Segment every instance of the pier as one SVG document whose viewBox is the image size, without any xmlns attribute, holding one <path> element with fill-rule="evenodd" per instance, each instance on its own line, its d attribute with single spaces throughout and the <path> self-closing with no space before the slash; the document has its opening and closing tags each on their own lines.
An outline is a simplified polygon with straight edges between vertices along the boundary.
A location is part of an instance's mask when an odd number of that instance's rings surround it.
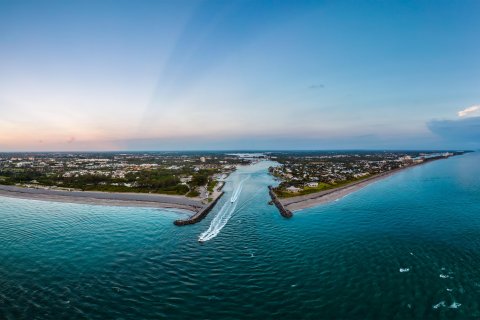
<svg viewBox="0 0 480 320">
<path fill-rule="evenodd" d="M 213 208 L 221 197 L 223 196 L 224 192 L 221 192 L 219 196 L 213 201 L 205 206 L 196 213 L 189 218 L 184 220 L 175 220 L 174 223 L 177 226 L 182 226 L 194 224 L 199 222 L 204 219 Z"/>
<path fill-rule="evenodd" d="M 273 190 L 272 186 L 268 186 L 269 192 L 270 197 L 282 216 L 286 218 L 290 218 L 293 216 L 292 212 L 284 207 L 277 197 Z"/>
</svg>

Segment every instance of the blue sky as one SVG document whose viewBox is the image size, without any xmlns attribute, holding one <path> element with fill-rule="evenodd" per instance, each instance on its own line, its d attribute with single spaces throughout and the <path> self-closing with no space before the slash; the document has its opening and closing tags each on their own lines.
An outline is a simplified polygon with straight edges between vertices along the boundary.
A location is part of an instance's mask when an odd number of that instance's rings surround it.
<svg viewBox="0 0 480 320">
<path fill-rule="evenodd" d="M 96 150 L 251 149 L 333 149 L 366 148 L 373 149 L 480 148 L 480 91 L 479 1 L 124 1 L 0 1 L 0 150 Z"/>
</svg>

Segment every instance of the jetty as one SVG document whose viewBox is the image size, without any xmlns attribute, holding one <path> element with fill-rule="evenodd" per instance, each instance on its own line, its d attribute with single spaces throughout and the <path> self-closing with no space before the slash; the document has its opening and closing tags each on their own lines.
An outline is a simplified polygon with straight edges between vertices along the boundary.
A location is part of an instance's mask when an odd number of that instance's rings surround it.
<svg viewBox="0 0 480 320">
<path fill-rule="evenodd" d="M 286 218 L 291 218 L 293 215 L 291 211 L 285 208 L 276 195 L 273 190 L 273 188 L 272 186 L 268 186 L 269 192 L 269 194 L 271 198 L 273 203 L 277 208 L 282 216 Z"/>
<path fill-rule="evenodd" d="M 215 198 L 212 202 L 206 205 L 193 215 L 189 218 L 184 220 L 175 220 L 174 223 L 177 226 L 182 226 L 194 224 L 204 219 L 213 208 L 221 197 L 225 194 L 224 193 L 223 190 L 219 195 L 219 196 Z"/>
</svg>

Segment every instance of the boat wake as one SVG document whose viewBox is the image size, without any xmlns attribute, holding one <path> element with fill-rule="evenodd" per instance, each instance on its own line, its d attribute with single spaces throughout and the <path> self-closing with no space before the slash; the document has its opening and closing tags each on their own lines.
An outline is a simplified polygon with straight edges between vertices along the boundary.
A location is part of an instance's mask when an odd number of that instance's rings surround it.
<svg viewBox="0 0 480 320">
<path fill-rule="evenodd" d="M 230 219 L 236 209 L 238 203 L 237 200 L 241 193 L 244 183 L 249 177 L 243 179 L 234 190 L 230 201 L 225 203 L 216 215 L 212 220 L 208 229 L 200 235 L 198 241 L 203 242 L 210 240 L 216 237 Z"/>
<path fill-rule="evenodd" d="M 236 189 L 235 189 L 231 198 L 231 203 L 234 203 L 238 198 L 242 190 L 243 186 L 243 183 L 250 177 L 246 177 L 248 178 L 243 179 L 239 184 Z"/>
<path fill-rule="evenodd" d="M 213 219 L 208 229 L 199 236 L 199 242 L 204 242 L 212 239 L 216 237 L 230 219 L 237 206 L 237 203 L 227 202 L 223 206 L 217 214 Z"/>
</svg>

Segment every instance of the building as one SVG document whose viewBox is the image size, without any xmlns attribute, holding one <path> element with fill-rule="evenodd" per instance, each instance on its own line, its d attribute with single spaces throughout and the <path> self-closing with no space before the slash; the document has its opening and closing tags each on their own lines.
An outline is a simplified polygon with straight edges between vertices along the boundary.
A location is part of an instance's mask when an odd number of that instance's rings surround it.
<svg viewBox="0 0 480 320">
<path fill-rule="evenodd" d="M 299 193 L 297 192 L 301 191 L 301 189 L 293 186 L 289 186 L 291 187 L 286 188 L 286 191 L 293 193 Z"/>
</svg>

